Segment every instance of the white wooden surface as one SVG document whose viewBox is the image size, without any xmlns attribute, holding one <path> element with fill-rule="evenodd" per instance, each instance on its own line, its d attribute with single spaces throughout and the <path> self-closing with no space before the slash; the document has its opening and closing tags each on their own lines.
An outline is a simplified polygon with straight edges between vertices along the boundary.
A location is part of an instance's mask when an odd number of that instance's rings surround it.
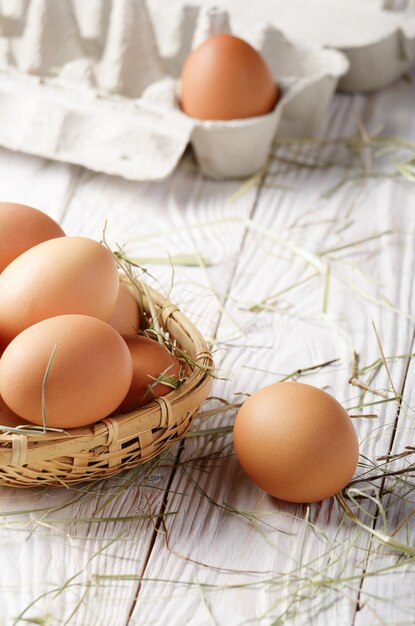
<svg viewBox="0 0 415 626">
<path fill-rule="evenodd" d="M 414 444 L 415 368 L 408 356 L 389 361 L 394 386 L 405 398 L 399 415 L 394 401 L 357 409 L 359 390 L 349 385 L 353 349 L 360 353 L 362 366 L 381 356 L 371 321 L 376 325 L 386 357 L 413 352 L 415 243 L 414 187 L 397 179 L 374 179 L 348 184 L 327 200 L 320 196 L 345 174 L 341 169 L 294 168 L 278 162 L 260 187 L 252 187 L 236 201 L 230 201 L 241 181 L 211 182 L 198 175 L 189 157 L 169 180 L 158 184 L 138 184 L 2 150 L 0 154 L 0 198 L 36 205 L 60 221 L 68 234 L 100 238 L 106 218 L 110 240 L 121 243 L 129 241 L 129 249 L 141 257 L 199 253 L 211 261 L 207 267 L 175 267 L 172 296 L 215 344 L 215 359 L 222 378 L 215 382 L 213 395 L 233 402 L 295 370 L 338 359 L 332 366 L 310 372 L 303 380 L 327 388 L 353 413 L 377 413 L 375 419 L 354 419 L 361 444 L 361 475 L 369 461 Z M 305 508 L 273 500 L 250 483 L 237 464 L 229 435 L 189 437 L 181 448 L 175 447 L 155 468 L 122 474 L 105 482 L 67 489 L 0 490 L 1 523 L 0 530 L 0 623 L 135 626 L 275 624 L 356 626 L 415 623 L 414 568 L 412 563 L 389 571 L 403 555 L 380 544 L 371 534 L 344 517 L 335 500 Z M 403 81 L 372 97 L 338 95 L 329 112 L 324 133 L 333 137 L 354 134 L 358 118 L 369 131 L 382 125 L 384 134 L 415 139 L 414 84 Z M 369 500 L 362 500 L 362 520 L 379 532 L 392 533 L 414 508 L 410 486 L 403 499 L 385 492 L 382 499 L 385 513 Z M 316 271 L 302 253 L 293 251 L 292 244 L 315 255 L 386 231 L 390 234 L 318 257 L 331 265 L 329 297 L 323 313 L 324 276 L 319 275 L 289 290 Z M 235 410 L 203 417 L 195 426 L 201 429 L 233 424 Z M 172 267 L 149 264 L 150 271 L 166 289 L 171 285 Z M 410 545 L 414 544 L 414 518 L 410 518 L 395 537 Z M 269 309 L 255 314 L 245 309 L 279 292 Z M 385 368 L 381 368 L 374 385 L 393 394 Z M 205 410 L 220 407 L 220 401 L 211 399 Z M 380 401 L 369 393 L 365 401 Z M 369 482 L 357 486 L 368 490 Z"/>
</svg>

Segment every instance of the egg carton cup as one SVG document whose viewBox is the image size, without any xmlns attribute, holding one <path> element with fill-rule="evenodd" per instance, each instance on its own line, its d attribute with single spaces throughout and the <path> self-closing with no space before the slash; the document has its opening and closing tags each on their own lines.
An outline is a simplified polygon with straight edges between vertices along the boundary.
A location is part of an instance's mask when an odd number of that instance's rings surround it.
<svg viewBox="0 0 415 626">
<path fill-rule="evenodd" d="M 347 70 L 347 60 L 336 51 L 291 44 L 280 31 L 264 24 L 259 30 L 255 45 L 264 54 L 283 95 L 270 115 L 227 122 L 200 121 L 185 115 L 180 109 L 176 86 L 183 60 L 190 50 L 211 34 L 232 31 L 228 12 L 208 9 L 199 11 L 197 21 L 193 12 L 183 8 L 176 35 L 176 48 L 169 58 L 161 56 L 152 24 L 144 0 L 16 0 L 3 0 L 0 5 L 0 146 L 86 167 L 95 171 L 118 175 L 131 180 L 155 180 L 165 178 L 173 171 L 189 143 L 193 146 L 202 174 L 217 178 L 245 176 L 255 173 L 266 163 L 275 136 L 314 133 L 323 118 L 339 79 Z"/>
<path fill-rule="evenodd" d="M 274 142 L 280 137 L 292 137 L 309 135 L 317 131 L 322 121 L 337 84 L 337 76 L 323 75 L 310 78 L 280 80 L 279 85 L 281 95 L 273 111 L 268 114 L 240 120 L 222 121 L 194 120 L 190 140 L 201 173 L 207 177 L 217 179 L 241 177 L 249 176 L 259 171 L 267 164 Z M 170 109 L 179 111 L 179 84 L 171 78 L 150 87 L 144 94 L 144 100 L 159 102 L 162 97 L 169 102 Z"/>
<path fill-rule="evenodd" d="M 60 486 L 105 478 L 148 461 L 184 437 L 212 386 L 213 362 L 209 348 L 197 329 L 176 306 L 147 285 L 139 290 L 138 302 L 147 320 L 155 317 L 160 327 L 187 357 L 185 367 L 185 380 L 182 385 L 144 407 L 130 413 L 110 416 L 92 425 L 70 429 L 60 432 L 26 434 L 27 426 L 19 432 L 0 433 L 0 485 L 13 487 Z"/>
<path fill-rule="evenodd" d="M 228 10 L 233 24 L 242 37 L 250 39 L 253 25 L 262 19 L 266 19 L 289 39 L 305 46 L 314 46 L 339 50 L 349 60 L 349 69 L 340 80 L 338 89 L 349 92 L 370 92 L 388 86 L 415 66 L 415 3 L 411 0 L 315 0 L 308 2 L 301 0 L 261 0 L 260 4 L 248 0 L 220 0 L 221 9 Z M 156 0 L 149 0 L 150 7 L 160 18 L 159 29 L 165 29 Z"/>
</svg>

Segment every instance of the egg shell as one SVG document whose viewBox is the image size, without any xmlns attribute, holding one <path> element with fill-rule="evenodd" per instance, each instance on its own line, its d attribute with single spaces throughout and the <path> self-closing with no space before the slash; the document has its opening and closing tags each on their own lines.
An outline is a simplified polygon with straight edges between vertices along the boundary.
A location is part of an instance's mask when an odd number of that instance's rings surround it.
<svg viewBox="0 0 415 626">
<path fill-rule="evenodd" d="M 0 344 L 5 345 L 26 328 L 42 320 L 64 314 L 79 314 L 92 316 L 107 322 L 114 309 L 119 289 L 119 278 L 114 257 L 104 246 L 93 240 L 81 237 L 62 237 L 41 243 L 16 258 L 4 271 L 0 276 Z"/>
<path fill-rule="evenodd" d="M 129 391 L 117 410 L 118 413 L 127 413 L 145 405 L 151 402 L 157 397 L 163 396 L 172 391 L 172 387 L 159 383 L 155 384 L 155 380 L 163 373 L 176 379 L 180 378 L 180 364 L 168 351 L 162 344 L 145 336 L 137 335 L 124 335 L 123 337 L 130 352 L 133 364 L 133 375 L 131 385 Z"/>
<path fill-rule="evenodd" d="M 0 273 L 16 258 L 27 250 L 40 243 L 51 239 L 65 236 L 64 231 L 54 220 L 44 213 L 32 207 L 21 204 L 5 202 L 0 202 Z"/>
<path fill-rule="evenodd" d="M 207 39 L 187 57 L 181 76 L 181 108 L 188 115 L 203 120 L 232 120 L 264 115 L 271 112 L 274 108 L 278 99 L 278 89 L 270 70 L 262 56 L 244 40 L 229 34 L 218 34 Z"/>
<path fill-rule="evenodd" d="M 32 425 L 19 416 L 10 409 L 4 401 L 0 395 L 0 426 L 5 426 L 15 428 L 18 426 L 23 425 L 26 427 L 30 427 Z M 0 436 L 3 432 L 5 431 L 0 431 Z"/>
<path fill-rule="evenodd" d="M 70 428 L 94 423 L 112 413 L 126 395 L 131 383 L 133 370 L 130 353 L 121 335 L 106 323 L 93 317 L 78 315 L 64 315 L 42 321 L 23 331 L 7 347 L 0 360 L 0 394 L 11 410 L 30 422 L 42 425 L 42 387 L 46 371 L 49 365 L 49 372 L 44 386 L 47 427 Z"/>
<path fill-rule="evenodd" d="M 118 298 L 111 316 L 109 322 L 110 325 L 121 334 L 133 334 L 137 332 L 140 324 L 140 316 L 137 299 L 132 288 L 131 288 L 121 281 L 119 288 Z"/>
<path fill-rule="evenodd" d="M 284 500 L 298 503 L 319 501 L 332 496 L 342 489 L 352 477 L 357 466 L 359 450 L 357 437 L 351 419 L 341 405 L 330 395 L 315 387 L 301 383 L 285 382 L 268 386 L 254 393 L 243 405 L 237 415 L 234 428 L 234 441 L 237 457 L 244 470 L 255 483 L 271 495 Z"/>
</svg>

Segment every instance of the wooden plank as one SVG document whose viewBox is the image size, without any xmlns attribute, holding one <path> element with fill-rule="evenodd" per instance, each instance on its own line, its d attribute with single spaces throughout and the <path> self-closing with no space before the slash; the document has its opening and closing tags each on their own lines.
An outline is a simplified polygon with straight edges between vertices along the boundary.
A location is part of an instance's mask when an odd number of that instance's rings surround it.
<svg viewBox="0 0 415 626">
<path fill-rule="evenodd" d="M 222 374 L 231 376 L 231 382 L 218 381 L 213 394 L 232 401 L 299 368 L 304 368 L 338 358 L 336 366 L 311 372 L 305 380 L 326 387 L 350 409 L 358 403 L 359 390 L 348 385 L 353 350 L 360 352 L 362 365 L 379 359 L 379 349 L 372 325 L 373 319 L 386 355 L 405 354 L 412 344 L 411 304 L 413 263 L 413 240 L 402 233 L 414 231 L 408 187 L 391 181 L 368 181 L 362 186 L 347 186 L 327 201 L 320 196 L 340 178 L 341 171 L 325 170 L 317 171 L 304 168 L 278 176 L 275 181 L 294 188 L 292 193 L 264 187 L 240 257 L 225 309 L 246 333 L 231 342 L 227 339 L 235 333 L 223 316 L 217 337 Z M 285 504 L 270 498 L 246 480 L 235 460 L 230 437 L 189 438 L 172 486 L 174 492 L 166 506 L 180 511 L 174 519 L 166 520 L 166 534 L 160 534 L 151 555 L 130 624 L 146 623 L 193 624 L 209 623 L 233 625 L 251 621 L 265 625 L 286 620 L 296 624 L 352 624 L 370 536 L 343 517 L 336 503 L 328 502 L 308 508 Z M 347 135 L 359 115 L 368 128 L 388 115 L 393 89 L 369 98 L 338 97 L 332 109 L 329 133 Z M 359 472 L 365 471 L 365 457 L 374 458 L 388 447 L 394 427 L 396 407 L 394 401 L 376 405 L 364 409 L 377 414 L 376 420 L 355 420 L 363 457 Z M 393 233 L 329 255 L 331 270 L 327 311 L 324 315 L 324 275 L 286 291 L 309 275 L 311 262 L 291 245 L 311 253 L 347 245 L 390 229 Z M 242 309 L 280 292 L 273 309 L 255 315 Z M 396 388 L 402 387 L 408 362 L 401 358 L 389 365 Z M 201 424 L 201 429 L 233 424 L 234 410 Z M 406 119 L 392 113 L 393 132 L 407 136 Z M 399 111 L 410 110 L 411 93 L 401 83 Z M 383 368 L 376 379 L 376 386 L 391 393 L 389 378 Z M 379 396 L 368 394 L 367 401 L 378 402 Z"/>
<path fill-rule="evenodd" d="M 370 543 L 370 553 L 365 564 L 365 573 L 353 623 L 360 626 L 369 622 L 376 624 L 413 624 L 415 612 L 412 589 L 414 569 L 410 565 L 381 573 L 376 576 L 374 572 L 393 566 L 406 557 L 398 550 L 386 548 L 373 537 Z M 390 479 L 385 482 L 375 480 L 373 494 L 381 501 L 372 527 L 385 535 L 393 535 L 392 539 L 409 546 L 414 545 L 414 537 L 412 519 L 413 502 L 411 486 L 411 473 L 406 480 Z M 415 221 L 411 207 L 413 191 L 407 186 L 394 187 L 387 196 L 390 210 L 399 214 L 402 225 L 397 243 L 400 247 L 402 261 L 401 268 L 393 267 L 389 279 L 395 287 L 396 292 L 400 290 L 408 312 L 412 315 L 411 326 L 413 330 L 414 293 L 413 282 L 415 259 L 414 253 Z M 405 451 L 405 446 L 412 445 L 414 396 L 413 392 L 415 371 L 413 362 L 406 359 L 408 370 L 402 385 L 397 388 L 403 399 L 395 428 L 389 428 L 384 438 L 384 447 L 376 450 L 377 456 L 395 455 Z M 415 95 L 415 85 L 399 83 L 395 90 L 390 89 L 385 93 L 384 110 L 388 111 L 386 131 L 391 135 L 402 135 L 409 139 L 415 139 L 415 124 L 408 105 Z M 393 471 L 404 469 L 413 462 L 412 456 L 399 458 L 386 465 L 384 461 L 377 461 L 383 471 Z M 414 342 L 412 337 L 407 353 L 414 353 Z M 390 409 L 387 414 L 392 418 Z M 375 469 L 372 474 L 378 473 Z"/>
<path fill-rule="evenodd" d="M 414 427 L 413 422 L 415 398 L 414 393 L 415 369 L 412 357 L 405 359 L 408 368 L 403 382 L 397 389 L 402 401 L 394 427 L 389 429 L 389 442 L 384 440 L 384 448 L 377 450 L 376 466 L 372 470 L 371 475 L 379 477 L 371 482 L 372 488 L 367 491 L 377 501 L 376 518 L 366 518 L 370 540 L 370 550 L 367 556 L 356 611 L 353 622 L 357 626 L 362 626 L 369 622 L 373 624 L 412 624 L 415 616 L 415 604 L 413 600 L 413 583 L 415 571 L 413 566 L 414 542 L 413 514 L 414 510 L 413 495 L 413 454 L 406 448 L 413 446 Z M 401 273 L 402 283 L 407 285 L 406 293 L 410 311 L 414 310 L 413 276 L 415 264 L 414 245 L 414 220 L 409 211 L 405 211 L 408 244 L 405 248 L 405 263 Z M 414 342 L 413 337 L 408 350 L 409 355 L 414 353 Z M 387 541 L 390 536 L 391 545 L 385 546 L 382 537 Z M 392 474 L 388 477 L 382 478 L 384 473 Z M 372 527 L 377 535 L 371 533 Z M 387 463 L 387 455 L 391 460 Z"/>
</svg>

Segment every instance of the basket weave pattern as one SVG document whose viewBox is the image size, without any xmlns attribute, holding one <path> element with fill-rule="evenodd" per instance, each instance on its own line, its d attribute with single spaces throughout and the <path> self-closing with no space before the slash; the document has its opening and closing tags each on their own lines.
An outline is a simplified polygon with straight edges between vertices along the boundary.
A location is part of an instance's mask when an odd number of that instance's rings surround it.
<svg viewBox="0 0 415 626">
<path fill-rule="evenodd" d="M 212 382 L 212 357 L 207 345 L 199 332 L 177 307 L 157 292 L 147 287 L 139 295 L 139 303 L 147 318 L 155 314 L 160 326 L 190 359 L 186 365 L 185 380 L 182 385 L 144 407 L 133 412 L 109 417 L 89 426 L 71 429 L 61 433 L 50 432 L 34 435 L 7 433 L 0 435 L 0 485 L 19 487 L 29 487 L 39 485 L 61 486 L 85 481 L 101 479 L 133 467 L 154 457 L 181 438 L 189 428 L 193 419 L 210 390 Z"/>
</svg>

